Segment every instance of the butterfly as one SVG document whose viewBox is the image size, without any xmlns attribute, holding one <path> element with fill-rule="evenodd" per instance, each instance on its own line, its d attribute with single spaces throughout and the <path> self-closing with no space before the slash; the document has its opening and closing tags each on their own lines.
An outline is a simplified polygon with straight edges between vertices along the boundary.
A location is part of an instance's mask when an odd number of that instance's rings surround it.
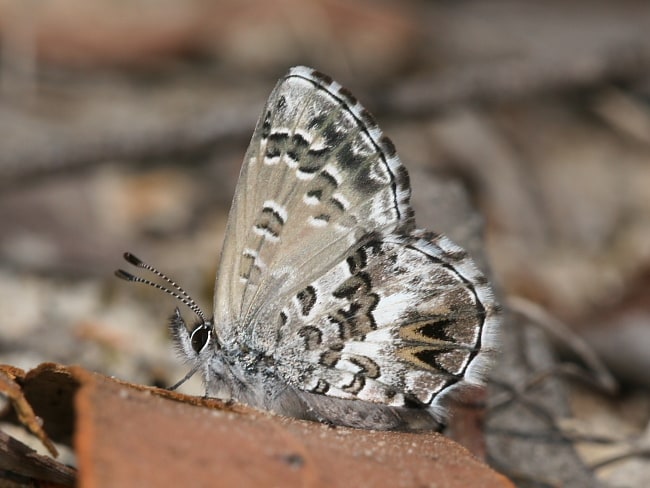
<svg viewBox="0 0 650 488">
<path fill-rule="evenodd" d="M 438 428 L 448 415 L 447 398 L 465 385 L 482 384 L 495 348 L 501 312 L 488 282 L 465 251 L 440 234 L 416 228 L 410 197 L 409 177 L 391 141 L 382 132 L 372 116 L 349 91 L 327 76 L 307 67 L 293 67 L 275 86 L 256 126 L 243 163 L 229 217 L 216 280 L 213 317 L 208 317 L 183 289 L 165 275 L 127 252 L 127 262 L 156 274 L 166 286 L 118 269 L 119 278 L 153 285 L 177 297 L 199 318 L 189 329 L 177 308 L 171 319 L 171 332 L 182 357 L 192 366 L 186 378 L 201 371 L 208 396 L 235 401 L 286 416 L 360 428 L 412 430 Z"/>
</svg>

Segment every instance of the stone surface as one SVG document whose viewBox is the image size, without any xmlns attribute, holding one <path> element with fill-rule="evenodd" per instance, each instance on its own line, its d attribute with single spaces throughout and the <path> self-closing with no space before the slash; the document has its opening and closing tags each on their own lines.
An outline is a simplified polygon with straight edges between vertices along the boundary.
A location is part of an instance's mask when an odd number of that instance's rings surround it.
<svg viewBox="0 0 650 488">
<path fill-rule="evenodd" d="M 57 425 L 57 417 L 61 417 L 68 428 L 55 431 L 54 440 L 69 438 L 69 418 L 72 412 L 64 412 L 61 405 L 74 405 L 75 420 L 73 442 L 78 458 L 78 485 L 82 487 L 127 486 L 173 486 L 183 484 L 195 486 L 309 486 L 313 487 L 356 486 L 512 487 L 511 483 L 478 460 L 458 444 L 437 433 L 418 433 L 380 432 L 331 427 L 321 424 L 280 417 L 245 407 L 122 382 L 76 367 L 45 364 L 18 379 L 35 411 L 44 420 L 44 428 Z M 78 385 L 76 392 L 70 385 Z"/>
</svg>

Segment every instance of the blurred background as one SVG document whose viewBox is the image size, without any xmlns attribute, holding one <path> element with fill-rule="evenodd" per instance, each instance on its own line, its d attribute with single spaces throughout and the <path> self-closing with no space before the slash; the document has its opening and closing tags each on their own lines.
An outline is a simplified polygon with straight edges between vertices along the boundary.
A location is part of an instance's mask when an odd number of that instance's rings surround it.
<svg viewBox="0 0 650 488">
<path fill-rule="evenodd" d="M 650 347 L 650 5 L 642 1 L 434 1 L 254 0 L 14 1 L 0 1 L 0 362 L 28 369 L 47 361 L 74 364 L 137 383 L 171 385 L 187 371 L 173 353 L 166 326 L 175 301 L 151 288 L 121 282 L 112 275 L 127 249 L 179 281 L 209 313 L 225 222 L 244 152 L 269 91 L 289 67 L 304 63 L 332 76 L 356 95 L 393 140 L 413 180 L 415 213 L 420 226 L 447 233 L 480 255 L 509 313 L 502 353 L 490 399 L 486 459 L 523 486 L 593 486 L 594 479 L 609 486 L 640 486 L 649 478 Z M 512 440 L 530 425 L 518 410 L 503 413 L 514 404 L 523 409 L 541 384 L 553 389 L 553 404 L 534 414 L 546 439 L 527 450 Z M 563 463 L 546 465 L 540 459 L 563 453 Z M 202 394 L 200 381 L 184 386 L 186 392 Z M 483 246 L 470 238 L 483 225 Z"/>
</svg>

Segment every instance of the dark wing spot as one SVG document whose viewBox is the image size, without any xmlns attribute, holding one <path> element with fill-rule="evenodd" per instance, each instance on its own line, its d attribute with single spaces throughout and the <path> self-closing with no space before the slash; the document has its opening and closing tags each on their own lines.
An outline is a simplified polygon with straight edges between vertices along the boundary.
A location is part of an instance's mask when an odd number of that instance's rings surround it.
<svg viewBox="0 0 650 488">
<path fill-rule="evenodd" d="M 255 228 L 269 234 L 274 237 L 278 238 L 285 223 L 285 220 L 280 213 L 273 208 L 268 206 L 264 206 L 255 224 Z"/>
<path fill-rule="evenodd" d="M 346 137 L 346 133 L 338 128 L 334 122 L 328 124 L 323 131 L 323 137 L 325 138 L 326 144 L 329 148 L 333 148 L 338 146 Z"/>
<path fill-rule="evenodd" d="M 347 359 L 354 364 L 361 368 L 361 374 L 363 374 L 369 378 L 374 379 L 378 378 L 380 375 L 380 370 L 379 366 L 376 362 L 365 356 L 356 355 L 358 356 L 352 356 Z"/>
<path fill-rule="evenodd" d="M 346 99 L 350 106 L 356 105 L 358 102 L 356 98 L 347 88 L 343 87 L 342 86 L 339 90 L 339 94 Z"/>
<path fill-rule="evenodd" d="M 403 340 L 413 342 L 435 342 L 439 341 L 446 342 L 455 342 L 458 340 L 450 334 L 450 326 L 455 325 L 453 320 L 446 318 L 434 318 L 430 320 L 425 320 L 405 325 L 400 330 L 400 336 Z"/>
<path fill-rule="evenodd" d="M 285 107 L 286 109 L 287 104 L 285 96 L 280 96 L 276 105 L 276 110 L 279 112 L 284 112 Z"/>
<path fill-rule="evenodd" d="M 270 214 L 276 221 L 280 226 L 284 225 L 285 223 L 284 218 L 275 209 L 271 207 L 266 206 L 262 208 L 262 213 Z"/>
<path fill-rule="evenodd" d="M 333 81 L 332 78 L 327 75 L 315 70 L 313 70 L 311 74 L 313 78 L 314 78 L 322 83 L 326 85 L 330 85 Z"/>
<path fill-rule="evenodd" d="M 355 152 L 352 142 L 346 142 L 341 148 L 337 154 L 338 161 L 343 168 L 348 169 L 355 169 L 359 167 L 363 162 L 365 158 L 364 156 L 360 154 Z"/>
<path fill-rule="evenodd" d="M 365 377 L 356 373 L 353 378 L 352 382 L 348 385 L 342 386 L 342 390 L 352 394 L 357 394 L 362 390 L 365 385 Z"/>
<path fill-rule="evenodd" d="M 331 368 L 335 366 L 341 358 L 341 353 L 338 351 L 328 350 L 321 354 L 319 361 L 321 365 Z"/>
<path fill-rule="evenodd" d="M 324 170 L 319 173 L 319 177 L 325 179 L 328 184 L 335 188 L 338 187 L 338 182 L 336 179 L 332 174 L 327 171 Z"/>
<path fill-rule="evenodd" d="M 302 337 L 305 341 L 305 346 L 307 350 L 313 350 L 317 348 L 321 344 L 322 340 L 322 331 L 316 327 L 312 326 L 305 326 L 298 331 L 298 335 Z"/>
<path fill-rule="evenodd" d="M 310 174 L 314 174 L 322 168 L 324 161 L 322 156 L 325 151 L 315 151 L 310 150 L 299 153 L 301 154 L 296 153 L 294 160 L 300 162 L 299 170 L 304 173 Z"/>
<path fill-rule="evenodd" d="M 365 268 L 367 264 L 367 255 L 364 248 L 361 247 L 353 254 L 346 259 L 349 268 L 350 274 L 354 275 L 359 271 Z"/>
<path fill-rule="evenodd" d="M 359 292 L 365 293 L 372 289 L 372 283 L 370 277 L 367 273 L 359 273 L 352 276 L 345 280 L 332 294 L 336 298 L 342 299 L 343 298 L 350 300 Z"/>
<path fill-rule="evenodd" d="M 267 141 L 266 158 L 274 158 L 280 156 L 282 152 L 286 150 L 287 143 L 289 136 L 286 132 L 275 132 L 271 132 L 268 136 Z"/>
<path fill-rule="evenodd" d="M 396 155 L 396 149 L 392 140 L 387 137 L 388 136 L 382 136 L 380 142 L 382 149 L 387 156 L 391 157 L 395 157 Z M 403 167 L 399 168 L 402 169 Z"/>
<path fill-rule="evenodd" d="M 308 148 L 309 144 L 302 134 L 296 133 L 291 137 L 291 140 L 289 144 L 287 144 L 287 156 L 296 161 L 302 160 L 304 155 Z"/>
<path fill-rule="evenodd" d="M 267 139 L 270 134 L 271 130 L 271 112 L 267 111 L 265 115 L 264 120 L 262 126 L 261 135 L 263 139 Z"/>
<path fill-rule="evenodd" d="M 299 292 L 296 296 L 301 306 L 301 311 L 302 315 L 307 316 L 311 311 L 316 302 L 317 298 L 316 291 L 314 287 L 310 285 L 303 290 Z"/>
<path fill-rule="evenodd" d="M 325 380 L 321 379 L 319 379 L 316 386 L 311 390 L 313 393 L 324 394 L 329 390 L 330 386 Z"/>
<path fill-rule="evenodd" d="M 314 198 L 320 201 L 322 197 L 322 193 L 323 193 L 321 189 L 316 189 L 318 190 L 311 190 L 306 193 L 307 197 L 312 198 Z"/>
<path fill-rule="evenodd" d="M 329 222 L 330 218 L 330 216 L 326 214 L 319 214 L 319 215 L 312 217 L 316 220 L 320 220 L 325 222 Z"/>
<path fill-rule="evenodd" d="M 327 115 L 323 114 L 319 114 L 310 119 L 310 120 L 307 125 L 308 130 L 309 129 L 320 128 L 324 124 L 327 119 Z"/>
<path fill-rule="evenodd" d="M 289 139 L 289 135 L 287 132 L 283 131 L 277 131 L 271 133 L 268 138 L 270 142 L 283 143 Z"/>
<path fill-rule="evenodd" d="M 274 237 L 279 237 L 279 232 L 278 232 L 270 227 L 267 223 L 259 223 L 254 226 L 258 229 L 269 234 Z"/>
<path fill-rule="evenodd" d="M 367 109 L 363 108 L 363 109 L 360 114 L 361 116 L 362 121 L 367 128 L 374 128 L 378 125 L 377 124 L 374 118 Z"/>
<path fill-rule="evenodd" d="M 335 207 L 341 212 L 345 211 L 345 208 L 342 202 L 339 200 L 335 198 L 330 198 L 330 203 Z"/>
</svg>

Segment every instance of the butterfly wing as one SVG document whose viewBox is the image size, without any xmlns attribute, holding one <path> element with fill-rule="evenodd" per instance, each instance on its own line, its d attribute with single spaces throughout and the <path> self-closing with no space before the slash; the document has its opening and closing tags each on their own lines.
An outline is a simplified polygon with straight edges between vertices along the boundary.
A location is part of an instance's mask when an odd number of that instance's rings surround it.
<svg viewBox="0 0 650 488">
<path fill-rule="evenodd" d="M 229 219 L 215 293 L 215 325 L 217 335 L 237 350 L 245 349 L 261 354 L 283 383 L 304 394 L 306 405 L 313 411 L 332 409 L 308 398 L 356 399 L 396 408 L 418 405 L 443 418 L 443 398 L 463 383 L 479 383 L 493 347 L 500 314 L 487 282 L 464 251 L 443 237 L 414 229 L 408 178 L 391 142 L 383 135 L 372 118 L 348 91 L 327 77 L 307 68 L 293 68 L 277 85 L 270 96 L 246 154 Z M 318 412 L 327 420 L 328 412 Z"/>
<path fill-rule="evenodd" d="M 410 190 L 406 171 L 399 161 L 393 145 L 381 132 L 372 118 L 348 91 L 324 75 L 305 67 L 296 67 L 280 80 L 271 94 L 257 125 L 244 160 L 229 219 L 215 290 L 215 324 L 218 335 L 239 340 L 264 351 L 272 348 L 277 338 L 276 323 L 282 304 L 277 298 L 292 295 L 341 260 L 350 247 L 364 235 L 375 229 L 407 231 L 413 227 L 413 213 L 409 204 Z"/>
<path fill-rule="evenodd" d="M 397 407 L 418 405 L 428 409 L 439 420 L 444 417 L 443 398 L 464 383 L 481 383 L 490 355 L 494 350 L 499 311 L 486 280 L 463 250 L 444 237 L 423 231 L 414 231 L 407 235 L 375 233 L 351 250 L 348 256 L 291 298 L 283 309 L 279 344 L 275 356 L 278 368 L 290 384 L 301 390 L 344 399 L 357 399 Z"/>
</svg>

